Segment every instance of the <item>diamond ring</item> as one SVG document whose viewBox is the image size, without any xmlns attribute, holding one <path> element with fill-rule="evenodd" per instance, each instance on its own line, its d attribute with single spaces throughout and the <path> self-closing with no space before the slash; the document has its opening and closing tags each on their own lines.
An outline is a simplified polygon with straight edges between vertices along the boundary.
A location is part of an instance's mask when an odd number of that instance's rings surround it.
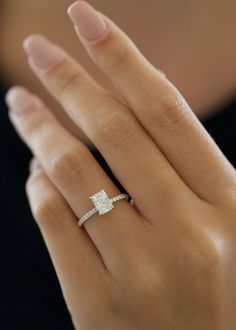
<svg viewBox="0 0 236 330">
<path fill-rule="evenodd" d="M 95 214 L 98 213 L 100 214 L 98 215 L 102 215 L 111 211 L 114 207 L 113 203 L 118 201 L 124 199 L 128 200 L 129 197 L 128 194 L 122 194 L 109 198 L 107 194 L 104 190 L 102 190 L 97 193 L 89 197 L 92 201 L 95 207 L 85 214 L 79 219 L 78 226 L 82 226 L 85 221 L 86 221 Z"/>
</svg>

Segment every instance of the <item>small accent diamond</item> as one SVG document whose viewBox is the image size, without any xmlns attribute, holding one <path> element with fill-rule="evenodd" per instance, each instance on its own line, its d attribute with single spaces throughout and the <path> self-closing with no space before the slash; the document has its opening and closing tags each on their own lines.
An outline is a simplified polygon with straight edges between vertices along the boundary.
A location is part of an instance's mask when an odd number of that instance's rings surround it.
<svg viewBox="0 0 236 330">
<path fill-rule="evenodd" d="M 92 196 L 89 197 L 92 201 L 96 209 L 98 210 L 100 216 L 108 212 L 114 208 L 112 201 L 109 198 L 107 194 L 104 190 L 102 190 Z"/>
</svg>

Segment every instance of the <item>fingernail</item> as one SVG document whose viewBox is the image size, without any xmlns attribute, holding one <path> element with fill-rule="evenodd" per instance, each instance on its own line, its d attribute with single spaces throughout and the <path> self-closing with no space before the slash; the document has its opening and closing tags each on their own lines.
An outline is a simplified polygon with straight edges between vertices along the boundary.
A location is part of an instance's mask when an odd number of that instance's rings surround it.
<svg viewBox="0 0 236 330">
<path fill-rule="evenodd" d="M 31 160 L 29 165 L 29 169 L 30 173 L 35 172 L 33 171 L 37 171 L 36 170 L 41 168 L 41 165 L 37 158 L 33 157 Z"/>
<path fill-rule="evenodd" d="M 68 14 L 72 21 L 76 26 L 81 34 L 83 36 L 89 41 L 96 41 L 100 39 L 105 36 L 108 29 L 107 25 L 104 20 L 102 16 L 90 5 L 84 1 L 77 1 L 71 5 L 68 9 Z"/>
<path fill-rule="evenodd" d="M 19 86 L 16 86 L 9 89 L 5 97 L 5 101 L 7 105 L 10 109 L 12 111 L 14 111 L 14 113 L 19 114 L 25 111 L 25 109 L 31 106 L 34 101 L 34 100 L 31 94 L 24 88 Z"/>
<path fill-rule="evenodd" d="M 40 35 L 33 35 L 27 36 L 23 43 L 23 48 L 27 55 L 31 57 L 36 67 L 40 69 L 48 69 L 52 68 L 58 64 L 65 58 L 65 54 L 62 49 L 61 49 L 57 46 L 51 43 L 44 37 Z"/>
</svg>

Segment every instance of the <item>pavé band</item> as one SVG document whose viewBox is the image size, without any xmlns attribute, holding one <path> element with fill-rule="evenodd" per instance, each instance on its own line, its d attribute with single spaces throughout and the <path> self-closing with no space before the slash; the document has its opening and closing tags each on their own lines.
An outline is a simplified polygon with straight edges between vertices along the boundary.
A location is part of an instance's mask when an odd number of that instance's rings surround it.
<svg viewBox="0 0 236 330">
<path fill-rule="evenodd" d="M 97 193 L 89 197 L 92 201 L 95 207 L 85 214 L 79 219 L 78 226 L 82 226 L 85 221 L 86 221 L 95 214 L 98 213 L 100 214 L 98 215 L 102 215 L 111 211 L 114 207 L 113 203 L 119 201 L 123 199 L 127 199 L 127 201 L 129 197 L 128 194 L 122 194 L 109 198 L 107 194 L 104 190 L 102 190 Z"/>
</svg>

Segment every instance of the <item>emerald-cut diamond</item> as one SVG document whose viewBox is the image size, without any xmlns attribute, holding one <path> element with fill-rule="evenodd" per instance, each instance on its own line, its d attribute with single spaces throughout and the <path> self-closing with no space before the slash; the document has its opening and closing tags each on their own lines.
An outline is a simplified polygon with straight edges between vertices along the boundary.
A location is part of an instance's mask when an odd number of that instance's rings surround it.
<svg viewBox="0 0 236 330">
<path fill-rule="evenodd" d="M 100 216 L 108 212 L 114 208 L 112 201 L 109 198 L 107 194 L 104 190 L 102 190 L 92 196 L 89 197 L 92 201 L 96 209 L 98 210 Z"/>
</svg>

